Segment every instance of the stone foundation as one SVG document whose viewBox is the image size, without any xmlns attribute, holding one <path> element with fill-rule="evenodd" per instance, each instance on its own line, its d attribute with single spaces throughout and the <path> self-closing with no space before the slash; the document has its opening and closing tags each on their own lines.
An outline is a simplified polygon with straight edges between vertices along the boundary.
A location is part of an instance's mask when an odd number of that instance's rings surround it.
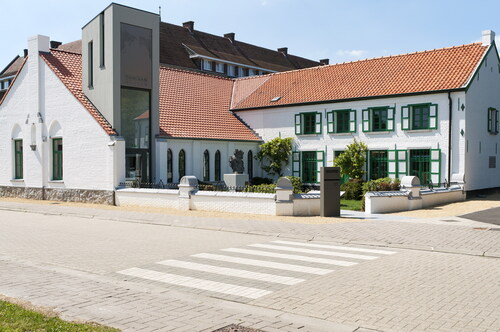
<svg viewBox="0 0 500 332">
<path fill-rule="evenodd" d="M 50 200 L 57 201 L 76 202 L 102 204 L 109 205 L 114 205 L 114 191 L 98 190 L 72 189 L 58 188 L 40 188 L 22 187 L 0 186 L 0 197 L 24 198 L 38 200 Z"/>
</svg>

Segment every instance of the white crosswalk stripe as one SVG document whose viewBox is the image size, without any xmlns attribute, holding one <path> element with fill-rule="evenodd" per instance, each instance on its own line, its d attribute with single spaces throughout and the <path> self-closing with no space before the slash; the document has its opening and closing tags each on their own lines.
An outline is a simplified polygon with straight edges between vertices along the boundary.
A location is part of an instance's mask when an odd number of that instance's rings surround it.
<svg viewBox="0 0 500 332">
<path fill-rule="evenodd" d="M 166 260 L 157 263 L 159 264 L 172 267 L 176 267 L 193 270 L 211 273 L 224 275 L 238 277 L 248 279 L 257 280 L 288 285 L 294 285 L 299 283 L 305 281 L 304 279 L 295 278 L 283 276 L 279 276 L 270 274 L 254 272 L 245 270 L 229 268 L 196 263 L 176 260 Z"/>
<path fill-rule="evenodd" d="M 352 262 L 313 257 L 297 255 L 285 254 L 263 251 L 252 250 L 236 248 L 228 248 L 226 249 L 220 249 L 223 251 L 237 253 L 242 253 L 244 254 L 261 256 L 278 258 L 294 260 L 309 262 L 313 262 L 323 264 L 342 266 L 352 266 L 358 264 L 357 262 Z"/>
<path fill-rule="evenodd" d="M 213 281 L 189 277 L 148 270 L 137 268 L 126 269 L 128 270 L 119 271 L 118 273 L 130 276 L 171 284 L 210 291 L 254 299 L 272 293 L 270 291 L 224 283 Z"/>
<path fill-rule="evenodd" d="M 267 261 L 257 260 L 245 258 L 205 253 L 191 255 L 194 257 L 214 260 L 234 263 L 253 266 L 264 267 L 275 269 L 291 271 L 295 272 L 299 272 L 307 274 L 325 275 L 334 271 L 330 269 L 318 268 L 282 263 Z"/>
<path fill-rule="evenodd" d="M 212 296 L 233 296 L 230 300 L 248 301 L 268 295 L 275 291 L 287 286 L 296 285 L 312 277 L 326 275 L 335 271 L 325 266 L 330 265 L 348 267 L 377 259 L 381 256 L 396 254 L 395 251 L 343 246 L 281 240 L 264 243 L 249 244 L 244 248 L 221 248 L 218 253 L 197 253 L 183 259 L 171 259 L 160 261 L 151 267 L 145 268 L 135 267 L 117 272 L 120 274 L 171 285 L 210 292 Z M 330 257 L 341 257 L 342 259 L 334 259 Z"/>
<path fill-rule="evenodd" d="M 307 253 L 319 255 L 334 256 L 338 257 L 358 259 L 367 260 L 373 260 L 379 258 L 375 256 L 362 255 L 346 253 L 334 252 L 330 251 L 316 250 L 302 248 L 298 248 L 285 246 L 272 245 L 264 244 L 252 244 L 248 246 L 260 248 L 279 250 L 284 251 L 290 251 L 294 252 Z"/>
<path fill-rule="evenodd" d="M 302 246 L 314 248 L 320 248 L 337 250 L 341 250 L 357 252 L 362 252 L 375 254 L 388 255 L 397 254 L 394 251 L 382 250 L 362 248 L 342 246 L 328 245 L 298 242 L 286 241 L 277 240 L 279 241 L 271 241 L 273 243 Z"/>
</svg>

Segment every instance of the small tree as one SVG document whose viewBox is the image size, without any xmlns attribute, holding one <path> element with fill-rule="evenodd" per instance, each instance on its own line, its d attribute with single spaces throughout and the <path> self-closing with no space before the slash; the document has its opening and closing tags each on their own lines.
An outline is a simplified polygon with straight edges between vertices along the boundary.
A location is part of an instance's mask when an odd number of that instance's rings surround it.
<svg viewBox="0 0 500 332">
<path fill-rule="evenodd" d="M 288 165 L 292 149 L 292 144 L 293 138 L 285 138 L 277 137 L 272 140 L 261 145 L 260 146 L 260 150 L 255 157 L 261 162 L 261 166 L 264 171 L 271 175 L 283 176 L 282 171 L 283 165 Z"/>
<path fill-rule="evenodd" d="M 362 168 L 366 160 L 366 154 L 368 149 L 366 144 L 362 142 L 359 142 L 354 139 L 353 143 L 347 146 L 347 149 L 334 160 L 334 166 L 340 167 L 341 173 L 347 175 L 351 178 L 356 179 L 362 178 L 363 174 L 366 173 Z"/>
</svg>

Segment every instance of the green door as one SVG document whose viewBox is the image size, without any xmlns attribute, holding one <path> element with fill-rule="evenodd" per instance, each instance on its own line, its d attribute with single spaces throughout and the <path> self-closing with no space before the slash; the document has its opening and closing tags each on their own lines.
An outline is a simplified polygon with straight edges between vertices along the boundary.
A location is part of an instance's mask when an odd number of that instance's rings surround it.
<svg viewBox="0 0 500 332">
<path fill-rule="evenodd" d="M 416 176 L 420 179 L 420 183 L 423 185 L 428 185 L 431 178 L 430 167 L 430 160 L 431 162 L 430 153 L 430 149 L 420 149 L 418 150 L 410 150 L 410 171 L 409 175 Z"/>
<path fill-rule="evenodd" d="M 305 183 L 314 183 L 318 182 L 317 171 L 317 151 L 303 151 L 302 154 L 302 181 Z"/>
<path fill-rule="evenodd" d="M 388 154 L 386 150 L 375 150 L 370 152 L 370 159 L 369 163 L 370 179 L 371 180 L 388 177 Z"/>
</svg>

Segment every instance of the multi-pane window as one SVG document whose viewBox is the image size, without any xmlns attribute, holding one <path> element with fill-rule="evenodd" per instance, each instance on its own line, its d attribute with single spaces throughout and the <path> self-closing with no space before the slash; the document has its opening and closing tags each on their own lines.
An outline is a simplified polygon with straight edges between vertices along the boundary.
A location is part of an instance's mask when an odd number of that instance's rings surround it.
<svg viewBox="0 0 500 332">
<path fill-rule="evenodd" d="M 381 178 L 384 178 L 388 176 L 388 160 L 387 151 L 383 150 L 376 150 L 374 151 L 370 151 L 369 159 L 369 163 L 370 179 L 373 180 Z"/>
<path fill-rule="evenodd" d="M 202 69 L 208 71 L 212 71 L 212 62 L 207 60 L 202 59 Z"/>
<path fill-rule="evenodd" d="M 363 131 L 367 132 L 394 131 L 394 108 L 390 107 L 375 107 L 373 108 L 364 109 L 362 112 Z"/>
<path fill-rule="evenodd" d="M 63 145 L 62 138 L 54 138 L 52 141 L 52 160 L 53 158 L 52 180 L 62 180 L 63 178 Z"/>
<path fill-rule="evenodd" d="M 407 130 L 437 129 L 437 105 L 428 103 L 426 104 L 419 104 L 403 106 L 402 109 L 402 130 Z"/>
<path fill-rule="evenodd" d="M 173 154 L 171 149 L 168 149 L 167 154 L 167 181 L 168 183 L 172 183 L 173 181 Z"/>
<path fill-rule="evenodd" d="M 203 156 L 203 181 L 208 181 L 210 180 L 210 176 L 209 157 L 209 151 L 207 150 L 205 150 Z"/>
<path fill-rule="evenodd" d="M 356 131 L 356 110 L 336 110 L 327 113 L 327 127 L 328 133 L 350 133 Z"/>
<path fill-rule="evenodd" d="M 320 134 L 322 131 L 322 114 L 317 112 L 310 112 L 306 113 L 300 113 L 295 115 L 295 131 L 296 135 L 307 134 Z"/>
<path fill-rule="evenodd" d="M 93 80 L 94 82 L 93 73 L 93 69 L 94 65 L 93 60 L 93 41 L 90 41 L 88 44 L 88 87 L 91 88 L 93 87 Z"/>
<path fill-rule="evenodd" d="M 217 150 L 215 154 L 215 165 L 214 169 L 215 173 L 214 172 L 215 180 L 216 181 L 221 181 L 221 155 L 219 150 Z"/>
<path fill-rule="evenodd" d="M 17 179 L 23 179 L 23 140 L 19 139 L 20 140 L 14 140 L 14 161 L 15 171 L 14 178 Z"/>
<path fill-rule="evenodd" d="M 488 111 L 488 132 L 492 134 L 498 134 L 499 132 L 499 111 L 494 108 L 489 108 Z"/>
<path fill-rule="evenodd" d="M 220 73 L 224 73 L 224 64 L 222 63 L 216 63 L 215 68 L 216 72 Z"/>
<path fill-rule="evenodd" d="M 179 176 L 179 180 L 186 175 L 185 168 L 186 168 L 185 151 L 182 149 L 179 153 L 178 168 Z"/>
<path fill-rule="evenodd" d="M 292 153 L 292 173 L 294 176 L 301 177 L 304 183 L 315 183 L 319 182 L 320 178 L 320 169 L 324 164 L 324 151 L 304 151 L 302 152 L 296 151 Z"/>
<path fill-rule="evenodd" d="M 233 77 L 237 76 L 236 73 L 236 69 L 234 65 L 228 65 L 227 71 L 227 75 Z"/>
</svg>

